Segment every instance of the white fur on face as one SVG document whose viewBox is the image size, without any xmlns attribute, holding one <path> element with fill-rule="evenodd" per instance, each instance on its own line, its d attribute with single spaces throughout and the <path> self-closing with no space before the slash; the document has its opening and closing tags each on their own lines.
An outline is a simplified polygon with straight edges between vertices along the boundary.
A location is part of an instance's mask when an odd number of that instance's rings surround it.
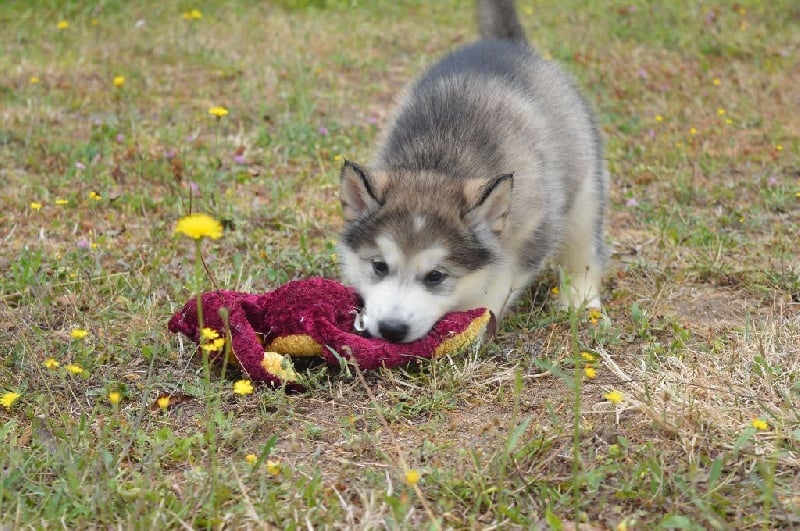
<svg viewBox="0 0 800 531">
<path fill-rule="evenodd" d="M 422 216 L 415 216 L 414 219 L 413 229 L 415 233 L 419 233 L 420 232 L 425 228 L 427 223 L 426 219 Z"/>
<path fill-rule="evenodd" d="M 367 329 L 375 337 L 380 337 L 379 326 L 380 321 L 397 320 L 409 325 L 409 331 L 404 341 L 409 342 L 420 338 L 425 335 L 442 316 L 451 310 L 452 299 L 444 294 L 438 294 L 425 286 L 424 278 L 432 269 L 442 269 L 442 263 L 447 257 L 447 251 L 440 247 L 425 249 L 411 256 L 406 256 L 397 244 L 388 236 L 380 236 L 376 241 L 379 253 L 379 258 L 389 265 L 389 274 L 366 286 L 361 292 L 365 302 L 365 313 Z"/>
<path fill-rule="evenodd" d="M 425 335 L 442 316 L 452 310 L 453 298 L 445 293 L 436 293 L 425 286 L 424 278 L 432 269 L 442 269 L 442 262 L 448 257 L 446 249 L 438 247 L 423 250 L 411 256 L 406 256 L 394 240 L 384 235 L 377 238 L 374 253 L 361 256 L 345 248 L 341 249 L 345 281 L 354 286 L 364 300 L 365 306 L 365 324 L 372 337 L 380 337 L 379 322 L 393 320 L 408 324 L 409 330 L 404 342 L 414 341 Z M 389 273 L 381 279 L 373 272 L 372 260 L 382 260 L 389 266 Z"/>
<path fill-rule="evenodd" d="M 450 301 L 448 297 L 433 294 L 418 283 L 406 283 L 398 278 L 388 278 L 370 287 L 366 292 L 362 294 L 365 300 L 365 317 L 367 329 L 373 337 L 381 337 L 378 324 L 382 321 L 393 320 L 401 321 L 409 325 L 409 331 L 403 342 L 409 342 L 414 341 L 426 335 L 437 321 L 444 315 L 450 311 L 449 305 Z"/>
</svg>

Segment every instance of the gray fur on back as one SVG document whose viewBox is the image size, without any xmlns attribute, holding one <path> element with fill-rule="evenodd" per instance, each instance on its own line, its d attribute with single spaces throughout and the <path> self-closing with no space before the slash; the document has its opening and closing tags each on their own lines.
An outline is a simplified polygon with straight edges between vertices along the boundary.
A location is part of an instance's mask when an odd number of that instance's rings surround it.
<svg viewBox="0 0 800 531">
<path fill-rule="evenodd" d="M 385 132 L 373 167 L 384 170 L 431 171 L 455 178 L 487 178 L 503 173 L 514 173 L 516 186 L 525 181 L 539 180 L 546 176 L 567 185 L 567 190 L 555 188 L 549 202 L 568 208 L 566 193 L 589 170 L 586 166 L 596 166 L 595 171 L 601 170 L 601 144 L 588 106 L 576 90 L 571 79 L 555 64 L 544 60 L 525 44 L 508 40 L 482 40 L 452 53 L 436 64 L 417 81 L 401 100 L 392 122 Z M 540 182 L 544 192 L 548 187 L 547 182 Z"/>
</svg>

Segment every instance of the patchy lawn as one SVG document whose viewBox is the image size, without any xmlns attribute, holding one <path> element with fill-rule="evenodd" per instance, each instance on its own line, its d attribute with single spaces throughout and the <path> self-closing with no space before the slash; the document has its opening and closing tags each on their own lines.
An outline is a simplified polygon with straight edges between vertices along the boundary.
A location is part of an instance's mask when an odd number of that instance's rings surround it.
<svg viewBox="0 0 800 531">
<path fill-rule="evenodd" d="M 338 172 L 342 157 L 365 161 L 402 85 L 447 50 L 476 38 L 471 1 L 318 0 L 96 3 L 11 1 L 1 10 L 0 203 L 0 395 L 0 521 L 12 527 L 297 527 L 572 528 L 789 528 L 800 524 L 800 120 L 800 8 L 792 0 L 615 4 L 519 0 L 520 15 L 535 47 L 570 70 L 599 113 L 614 179 L 607 237 L 613 249 L 603 316 L 559 314 L 549 302 L 557 273 L 547 274 L 483 348 L 406 369 L 357 374 L 314 366 L 306 370 L 310 392 L 293 396 L 263 388 L 244 395 L 233 393 L 236 376 L 207 378 L 191 344 L 166 332 L 166 320 L 199 289 L 213 289 L 208 273 L 196 279 L 193 243 L 174 234 L 175 222 L 191 210 L 206 212 L 225 222 L 223 238 L 203 242 L 203 258 L 218 287 L 262 293 L 296 277 L 336 276 L 335 239 L 339 229 Z M 208 110 L 223 105 L 230 113 L 217 119 Z"/>
</svg>

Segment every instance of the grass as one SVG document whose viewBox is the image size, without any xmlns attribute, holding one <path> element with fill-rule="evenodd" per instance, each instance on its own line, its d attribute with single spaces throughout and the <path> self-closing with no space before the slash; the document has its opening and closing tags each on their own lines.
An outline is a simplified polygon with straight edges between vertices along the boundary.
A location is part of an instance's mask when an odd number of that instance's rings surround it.
<svg viewBox="0 0 800 531">
<path fill-rule="evenodd" d="M 341 157 L 365 160 L 400 88 L 431 60 L 475 35 L 471 2 L 292 0 L 271 3 L 212 0 L 194 6 L 164 2 L 13 2 L 3 8 L 0 155 L 0 271 L 0 393 L 20 393 L 11 407 L 0 407 L 0 520 L 10 527 L 154 527 L 539 528 L 787 528 L 800 524 L 800 272 L 797 259 L 800 212 L 800 120 L 793 105 L 800 100 L 800 12 L 792 1 L 721 3 L 679 1 L 665 4 L 519 1 L 525 26 L 538 49 L 571 70 L 598 112 L 614 177 L 608 235 L 612 250 L 604 315 L 592 322 L 557 313 L 548 300 L 557 275 L 545 275 L 485 348 L 411 369 L 358 374 L 315 368 L 309 393 L 289 396 L 262 388 L 245 397 L 233 393 L 233 378 L 208 380 L 190 345 L 165 331 L 168 316 L 195 293 L 194 250 L 172 228 L 190 208 L 225 220 L 224 237 L 203 244 L 204 257 L 219 286 L 258 292 L 310 275 L 336 276 L 335 235 L 340 227 L 336 180 Z M 582 350 L 590 353 L 596 378 L 585 378 Z M 219 104 L 231 112 L 217 121 L 207 111 Z M 174 403 L 164 411 L 155 402 L 170 393 Z M 613 389 L 623 396 L 616 405 L 604 397 Z M 74 328 L 90 332 L 84 340 L 70 337 Z M 407 481 L 408 468 L 420 472 L 419 482 Z M 194 7 L 203 18 L 183 18 Z"/>
</svg>

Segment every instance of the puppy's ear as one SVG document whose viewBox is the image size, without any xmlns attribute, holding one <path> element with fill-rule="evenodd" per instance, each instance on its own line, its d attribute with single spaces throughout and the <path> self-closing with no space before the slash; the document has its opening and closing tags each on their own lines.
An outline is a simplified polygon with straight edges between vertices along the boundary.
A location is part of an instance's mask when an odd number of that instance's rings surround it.
<svg viewBox="0 0 800 531">
<path fill-rule="evenodd" d="M 483 225 L 487 227 L 496 234 L 503 231 L 511 204 L 511 194 L 513 186 L 513 174 L 503 174 L 488 180 L 468 182 L 465 188 L 465 194 L 471 206 L 464 215 L 465 222 L 472 227 Z"/>
<path fill-rule="evenodd" d="M 376 186 L 377 182 L 365 168 L 346 159 L 341 172 L 341 181 L 340 198 L 343 209 L 344 218 L 348 221 L 354 220 L 367 211 L 380 207 L 381 204 L 376 195 Z"/>
</svg>

